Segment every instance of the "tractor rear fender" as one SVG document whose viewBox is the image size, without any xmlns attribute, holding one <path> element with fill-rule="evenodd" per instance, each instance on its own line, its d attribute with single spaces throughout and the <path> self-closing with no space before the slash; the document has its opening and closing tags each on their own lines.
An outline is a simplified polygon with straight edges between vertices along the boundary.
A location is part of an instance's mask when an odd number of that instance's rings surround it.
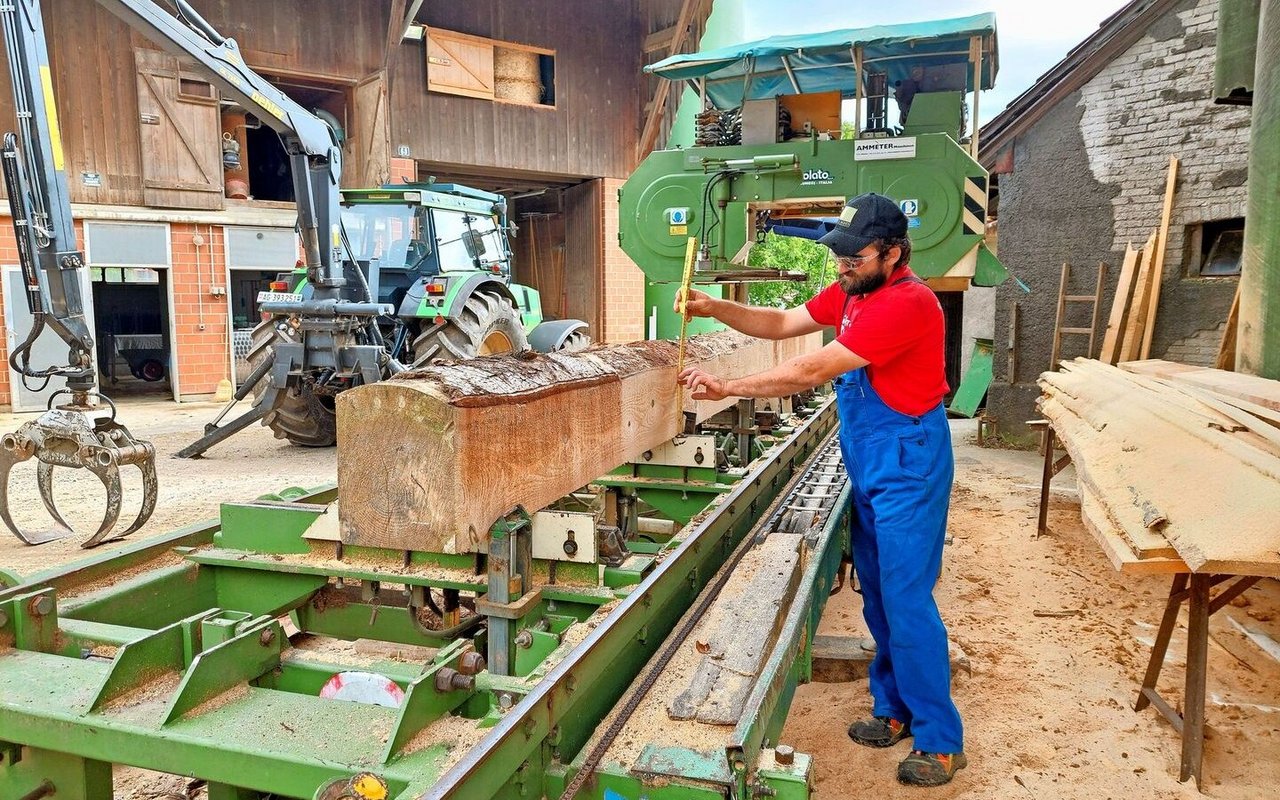
<svg viewBox="0 0 1280 800">
<path fill-rule="evenodd" d="M 415 282 L 408 290 L 400 305 L 397 315 L 403 319 L 440 317 L 452 320 L 460 313 L 465 302 L 472 294 L 481 289 L 507 298 L 518 308 L 517 299 L 504 282 L 487 273 L 473 273 L 465 276 L 446 273 L 441 277 L 449 283 L 443 301 L 438 305 L 433 305 L 426 293 L 426 286 L 431 279 Z"/>
<path fill-rule="evenodd" d="M 528 333 L 528 340 L 531 347 L 535 352 L 546 353 L 562 350 L 565 341 L 574 333 L 580 331 L 585 332 L 588 327 L 587 323 L 580 320 L 567 319 L 547 321 L 541 323 Z"/>
</svg>

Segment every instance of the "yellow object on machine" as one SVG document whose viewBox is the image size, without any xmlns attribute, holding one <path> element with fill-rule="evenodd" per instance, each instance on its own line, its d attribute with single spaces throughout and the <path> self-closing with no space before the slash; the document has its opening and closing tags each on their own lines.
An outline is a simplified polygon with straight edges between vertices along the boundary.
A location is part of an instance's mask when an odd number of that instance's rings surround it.
<svg viewBox="0 0 1280 800">
<path fill-rule="evenodd" d="M 689 320 L 686 310 L 693 272 L 693 267 L 697 244 L 696 237 L 689 237 L 687 244 L 682 281 L 677 297 L 681 320 L 676 371 L 678 376 L 684 369 L 685 349 L 687 338 L 687 329 Z M 684 393 L 681 389 L 677 395 L 676 413 L 678 429 L 682 430 L 684 426 L 683 417 Z"/>
</svg>

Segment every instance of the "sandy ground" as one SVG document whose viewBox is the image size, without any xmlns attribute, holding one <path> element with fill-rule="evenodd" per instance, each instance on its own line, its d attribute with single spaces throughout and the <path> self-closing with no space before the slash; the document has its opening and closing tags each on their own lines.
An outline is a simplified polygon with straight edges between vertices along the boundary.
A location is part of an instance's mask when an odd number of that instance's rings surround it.
<svg viewBox="0 0 1280 800">
<path fill-rule="evenodd" d="M 217 517 L 220 503 L 245 501 L 292 486 L 311 488 L 336 481 L 336 450 L 332 448 L 297 448 L 275 438 L 269 429 L 256 424 L 213 448 L 200 459 L 176 459 L 172 455 L 202 436 L 204 424 L 213 420 L 222 405 L 210 403 L 176 403 L 160 400 L 124 400 L 117 419 L 137 438 L 151 441 L 157 449 L 158 506 L 146 525 L 128 538 L 85 552 L 78 544 L 99 527 L 105 507 L 105 490 L 96 477 L 84 470 L 55 469 L 54 494 L 62 514 L 82 536 L 28 548 L 5 530 L 0 530 L 0 568 L 26 575 L 92 554 L 96 555 L 150 535 L 160 534 L 196 522 Z M 43 529 L 51 524 L 38 497 L 34 459 L 15 466 L 10 476 L 9 489 L 15 521 L 24 528 Z M 125 499 L 120 521 L 133 520 L 141 502 L 141 472 L 132 466 L 120 469 Z M 37 415 L 31 414 L 0 414 L 0 432 L 12 431 Z M 225 421 L 250 407 L 248 403 L 241 403 Z"/>
<path fill-rule="evenodd" d="M 1081 525 L 1071 470 L 1056 477 L 1048 537 L 1034 539 L 1040 463 L 1036 453 L 976 448 L 971 421 L 956 422 L 957 478 L 950 529 L 953 536 L 937 595 L 952 636 L 969 657 L 972 672 L 955 678 L 955 697 L 965 721 L 969 767 L 948 787 L 925 791 L 896 785 L 895 764 L 909 751 L 907 742 L 884 752 L 857 747 L 843 733 L 850 722 L 870 712 L 866 682 L 800 686 L 781 742 L 814 755 L 818 798 L 856 797 L 1157 799 L 1198 797 L 1194 785 L 1177 782 L 1180 742 L 1176 733 L 1152 708 L 1137 714 L 1131 708 L 1171 580 L 1165 576 L 1120 576 Z M 1240 800 L 1275 796 L 1275 765 L 1280 763 L 1280 664 L 1232 624 L 1253 628 L 1280 640 L 1280 583 L 1265 580 L 1211 619 L 1208 724 L 1204 770 L 1207 795 Z M 245 500 L 292 485 L 311 487 L 335 480 L 335 449 L 303 450 L 276 441 L 266 428 L 252 427 L 195 462 L 170 457 L 195 438 L 217 409 L 215 405 L 130 401 L 122 406 L 121 418 L 140 437 L 152 439 L 159 451 L 160 509 L 136 539 L 216 516 L 219 502 Z M 26 548 L 14 538 L 0 535 L 0 567 L 27 574 L 85 556 L 73 540 Z M 830 601 L 821 633 L 864 635 L 857 595 L 846 589 Z M 1185 647 L 1185 611 L 1160 682 L 1163 695 L 1179 706 Z M 37 518 L 33 466 L 27 476 L 15 474 L 11 490 L 24 518 Z M 136 779 L 118 787 L 117 798 L 145 798 L 171 787 Z M 60 494 L 69 510 L 91 484 L 68 484 Z M 30 416 L 0 415 L 0 430 L 13 430 Z M 82 526 L 101 511 L 97 504 L 79 503 Z M 1073 616 L 1037 617 L 1035 612 L 1073 612 Z"/>
<path fill-rule="evenodd" d="M 884 751 L 855 746 L 844 733 L 850 722 L 871 712 L 866 680 L 842 684 L 810 684 L 799 689 L 780 741 L 815 755 L 817 796 L 896 798 L 1154 799 L 1199 797 L 1193 783 L 1179 784 L 1180 737 L 1156 710 L 1132 711 L 1171 581 L 1169 576 L 1135 576 L 1118 574 L 1081 523 L 1073 470 L 1055 477 L 1047 537 L 1035 538 L 1041 460 L 1036 453 L 976 448 L 971 422 L 956 423 L 957 474 L 943 575 L 935 594 L 952 638 L 969 656 L 972 674 L 955 675 L 953 693 L 965 723 L 969 766 L 949 785 L 932 791 L 902 787 L 895 780 L 897 762 L 910 751 L 908 741 Z M 1280 761 L 1280 663 L 1238 630 L 1232 621 L 1280 640 L 1280 583 L 1265 579 L 1211 618 L 1204 784 L 1207 796 L 1243 800 L 1276 796 L 1276 766 Z M 858 595 L 845 589 L 827 606 L 820 633 L 865 635 Z M 1180 710 L 1185 658 L 1185 606 L 1159 684 L 1162 695 Z M 1035 612 L 1080 612 L 1065 617 L 1036 617 Z"/>
</svg>

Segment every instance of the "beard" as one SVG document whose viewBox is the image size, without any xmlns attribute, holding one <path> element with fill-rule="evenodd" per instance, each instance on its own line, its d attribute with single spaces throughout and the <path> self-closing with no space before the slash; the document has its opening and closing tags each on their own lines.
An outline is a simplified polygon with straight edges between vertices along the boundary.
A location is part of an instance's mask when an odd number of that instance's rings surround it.
<svg viewBox="0 0 1280 800">
<path fill-rule="evenodd" d="M 842 290 L 848 295 L 852 296 L 866 294 L 878 289 L 885 284 L 887 277 L 883 272 L 879 271 L 864 275 L 854 273 L 847 275 L 841 275 L 838 280 Z"/>
</svg>

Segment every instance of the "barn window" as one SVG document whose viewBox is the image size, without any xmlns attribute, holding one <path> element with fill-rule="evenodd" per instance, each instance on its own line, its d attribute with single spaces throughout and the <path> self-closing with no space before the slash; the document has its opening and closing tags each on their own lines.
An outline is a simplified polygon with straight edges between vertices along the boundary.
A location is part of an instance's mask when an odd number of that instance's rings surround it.
<svg viewBox="0 0 1280 800">
<path fill-rule="evenodd" d="M 547 107 L 555 107 L 555 51 L 436 29 L 427 29 L 426 36 L 427 81 L 429 91 L 524 105 Z"/>
<path fill-rule="evenodd" d="M 1243 246 L 1244 222 L 1242 217 L 1223 220 L 1211 221 L 1189 226 L 1188 231 L 1188 275 L 1208 277 L 1239 276 Z"/>
</svg>

